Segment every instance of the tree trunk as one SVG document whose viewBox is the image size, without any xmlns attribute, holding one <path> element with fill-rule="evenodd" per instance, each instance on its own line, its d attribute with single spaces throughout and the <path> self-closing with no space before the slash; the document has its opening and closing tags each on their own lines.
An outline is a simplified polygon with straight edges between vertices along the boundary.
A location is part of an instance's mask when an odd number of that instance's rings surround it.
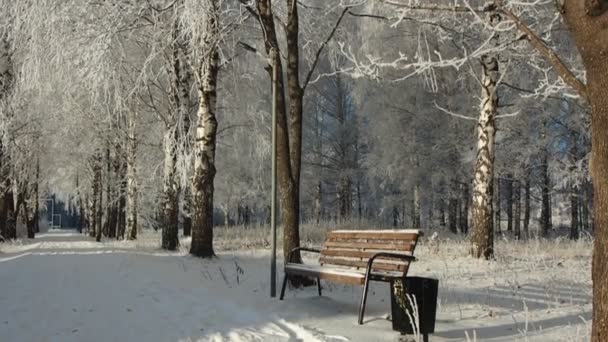
<svg viewBox="0 0 608 342">
<path fill-rule="evenodd" d="M 84 228 L 86 227 L 86 210 L 84 206 L 84 202 L 85 203 L 82 198 L 82 194 L 80 192 L 78 201 L 79 211 L 79 224 L 78 222 L 79 230 L 78 228 L 79 233 L 82 233 Z"/>
<path fill-rule="evenodd" d="M 393 206 L 392 224 L 393 227 L 397 227 L 399 224 L 399 210 L 397 206 Z"/>
<path fill-rule="evenodd" d="M 576 187 L 572 185 L 570 192 L 571 215 L 570 230 L 569 238 L 576 241 L 579 237 L 579 212 L 578 193 Z"/>
<path fill-rule="evenodd" d="M 27 203 L 28 197 L 28 185 L 29 181 L 26 177 L 26 179 L 20 180 L 17 181 L 17 201 L 15 213 L 16 221 L 16 226 L 18 223 L 25 224 L 27 232 L 27 237 L 31 239 L 34 238 L 33 226 L 31 227 L 29 226 L 28 213 Z"/>
<path fill-rule="evenodd" d="M 542 157 L 541 168 L 541 175 L 542 179 L 541 188 L 541 199 L 542 197 L 540 222 L 541 228 L 541 233 L 542 237 L 547 237 L 551 228 L 551 217 L 550 194 L 549 195 L 550 187 L 550 181 L 548 171 L 548 152 L 547 148 L 544 148 Z"/>
<path fill-rule="evenodd" d="M 100 241 L 102 228 L 101 223 L 101 218 L 102 214 L 101 205 L 102 192 L 101 185 L 101 152 L 96 151 L 94 155 L 91 159 L 91 168 L 93 175 L 92 185 L 91 214 L 91 228 L 89 232 L 91 237 L 95 237 L 98 242 Z"/>
<path fill-rule="evenodd" d="M 507 224 L 507 231 L 510 233 L 513 229 L 513 205 L 514 207 L 513 198 L 513 174 L 509 173 L 507 175 L 507 179 L 505 179 L 505 190 L 506 202 Z"/>
<path fill-rule="evenodd" d="M 501 188 L 501 179 L 500 177 L 496 177 L 495 186 L 496 186 L 495 205 L 495 230 L 496 234 L 501 234 L 502 232 L 502 227 L 501 222 L 502 216 L 502 212 L 501 207 L 502 209 L 501 196 L 502 193 Z"/>
<path fill-rule="evenodd" d="M 95 166 L 95 157 L 91 158 L 92 164 L 92 168 L 93 178 L 91 186 L 91 195 L 88 200 L 89 210 L 89 237 L 96 237 L 97 223 L 97 219 L 96 221 L 97 213 L 97 202 L 98 194 L 97 196 L 98 191 L 97 186 Z"/>
<path fill-rule="evenodd" d="M 590 211 L 592 211 L 593 205 L 593 186 L 590 182 L 585 180 L 583 183 L 582 188 L 580 192 L 580 198 L 579 202 L 581 207 L 580 211 L 581 215 L 581 227 L 584 231 L 588 232 L 592 232 L 592 225 Z"/>
<path fill-rule="evenodd" d="M 361 186 L 361 182 L 359 178 L 357 181 L 356 192 L 357 200 L 358 220 L 360 222 L 362 218 L 362 203 Z"/>
<path fill-rule="evenodd" d="M 460 231 L 464 234 L 468 234 L 468 213 L 469 209 L 470 193 L 468 181 L 461 185 L 463 189 L 462 194 L 461 202 L 462 202 L 461 208 L 460 219 Z"/>
<path fill-rule="evenodd" d="M 106 221 L 107 227 L 107 236 L 110 238 L 116 238 L 117 211 L 117 207 L 115 185 L 115 181 L 119 172 L 112 172 L 116 170 L 116 161 L 118 157 L 118 150 L 116 150 L 116 155 L 114 159 L 111 158 L 110 148 L 108 147 L 106 152 L 107 166 L 107 186 L 106 203 L 107 217 Z"/>
<path fill-rule="evenodd" d="M 27 200 L 24 204 L 24 215 L 26 220 L 27 234 L 28 238 L 30 239 L 34 239 L 36 234 L 35 227 L 35 214 L 33 209 L 32 206 L 28 206 Z"/>
<path fill-rule="evenodd" d="M 458 194 L 457 185 L 457 181 L 453 180 L 451 183 L 451 188 L 449 192 L 450 198 L 448 204 L 448 227 L 451 232 L 457 234 L 458 232 L 458 210 L 459 204 L 458 206 L 457 192 Z"/>
<path fill-rule="evenodd" d="M 272 64 L 277 68 L 277 139 L 277 168 L 280 197 L 280 205 L 282 209 L 283 237 L 283 254 L 286 259 L 291 251 L 299 246 L 299 194 L 302 134 L 302 100 L 304 92 L 299 83 L 299 72 L 298 19 L 297 4 L 292 0 L 287 0 L 288 16 L 286 28 L 287 42 L 287 65 L 288 87 L 290 102 L 290 120 L 288 125 L 282 67 L 272 8 L 270 0 L 257 0 L 256 4 L 262 28 L 265 33 L 265 50 L 270 57 L 271 63 L 267 69 L 272 74 Z M 298 286 L 304 282 L 304 278 L 296 277 L 290 277 L 290 284 Z M 291 262 L 301 263 L 300 252 L 295 252 L 292 257 Z"/>
<path fill-rule="evenodd" d="M 592 119 L 591 129 L 592 133 L 591 174 L 593 180 L 594 192 L 593 206 L 595 233 L 592 273 L 593 287 L 593 309 L 592 342 L 602 342 L 608 340 L 608 262 L 608 200 L 608 134 L 608 97 L 605 92 L 608 87 L 608 70 L 606 66 L 606 51 L 608 51 L 608 33 L 606 29 L 608 22 L 608 8 L 605 1 L 581 1 L 567 0 L 564 5 L 564 16 L 580 53 L 586 70 L 587 80 L 586 90 L 587 99 L 591 107 Z"/>
<path fill-rule="evenodd" d="M 219 55 L 217 43 L 219 35 L 219 13 L 218 0 L 205 0 L 207 11 L 206 30 L 203 40 L 203 50 L 206 56 L 200 61 L 199 74 L 199 105 L 197 115 L 197 125 L 194 149 L 195 157 L 194 163 L 193 192 L 194 203 L 193 208 L 193 219 L 192 240 L 190 254 L 201 257 L 211 257 L 215 255 L 213 247 L 213 212 L 214 178 L 216 173 L 215 162 L 215 157 L 217 126 L 216 112 L 217 108 L 217 87 L 219 64 Z"/>
<path fill-rule="evenodd" d="M 110 233 L 111 215 L 111 205 L 112 199 L 111 194 L 112 190 L 111 183 L 111 155 L 110 148 L 108 142 L 106 149 L 106 157 L 105 155 L 106 169 L 105 177 L 106 183 L 106 199 L 105 204 L 106 204 L 104 212 L 105 212 L 105 220 L 103 223 L 103 235 L 108 238 Z"/>
<path fill-rule="evenodd" d="M 137 201 L 138 191 L 137 187 L 136 170 L 137 137 L 135 131 L 135 120 L 136 114 L 130 110 L 127 126 L 128 131 L 127 140 L 127 169 L 126 194 L 127 198 L 126 213 L 126 228 L 129 240 L 135 240 L 137 237 L 138 224 L 137 226 Z"/>
<path fill-rule="evenodd" d="M 163 142 L 164 156 L 163 189 L 163 212 L 162 239 L 161 248 L 169 250 L 176 250 L 179 244 L 178 233 L 178 185 L 176 180 L 177 146 L 175 120 L 171 125 L 166 128 Z"/>
<path fill-rule="evenodd" d="M 519 180 L 515 180 L 513 183 L 513 191 L 514 191 L 513 195 L 514 215 L 513 219 L 514 221 L 513 225 L 514 229 L 514 235 L 517 240 L 521 239 L 521 184 Z"/>
<path fill-rule="evenodd" d="M 283 249 L 285 258 L 295 248 L 300 246 L 299 223 L 301 157 L 302 147 L 302 121 L 304 89 L 300 87 L 299 52 L 299 24 L 298 5 L 295 0 L 286 0 L 288 15 L 286 28 L 287 54 L 287 73 L 289 101 L 289 133 L 284 135 L 289 142 L 289 149 L 282 155 L 289 156 L 289 169 L 285 168 L 285 171 L 291 171 L 291 177 L 285 179 L 283 188 L 288 191 L 284 191 L 284 204 L 284 236 Z M 290 282 L 294 285 L 300 285 L 301 281 L 295 279 Z M 295 256 L 297 262 L 301 262 L 301 256 Z M 281 159 L 280 152 L 276 158 Z"/>
<path fill-rule="evenodd" d="M 99 150 L 95 158 L 95 178 L 97 193 L 97 204 L 95 222 L 96 220 L 96 241 L 100 243 L 103 229 L 102 223 L 103 213 L 103 194 L 102 171 L 102 154 Z"/>
<path fill-rule="evenodd" d="M 495 118 L 498 104 L 497 85 L 499 70 L 497 59 L 493 56 L 485 56 L 481 57 L 482 71 L 481 81 L 482 85 L 480 113 L 477 126 L 477 153 L 474 176 L 472 214 L 473 218 L 471 241 L 472 246 L 471 253 L 474 257 L 479 258 L 483 257 L 489 259 L 493 257 L 493 238 L 494 234 L 492 225 L 493 219 L 493 210 L 492 203 L 493 197 L 494 151 L 495 135 L 496 131 Z"/>
<path fill-rule="evenodd" d="M 40 209 L 39 207 L 40 197 L 39 193 L 40 173 L 40 161 L 37 155 L 36 164 L 36 168 L 35 181 L 33 193 L 33 201 L 34 199 L 33 209 L 34 233 L 40 233 L 39 220 L 39 213 Z"/>
<path fill-rule="evenodd" d="M 578 188 L 574 179 L 576 176 L 577 170 L 576 166 L 577 158 L 577 139 L 576 134 L 572 133 L 572 137 L 570 153 L 570 161 L 571 165 L 570 170 L 570 177 L 574 178 L 570 181 L 570 196 L 571 214 L 570 231 L 569 238 L 576 241 L 579 237 L 579 227 L 581 221 L 579 217 L 579 193 Z"/>
<path fill-rule="evenodd" d="M 437 207 L 439 212 L 439 223 L 440 227 L 445 227 L 446 225 L 446 218 L 445 211 L 446 213 L 445 194 L 445 184 L 441 181 L 439 187 L 439 195 Z"/>
<path fill-rule="evenodd" d="M 180 33 L 178 20 L 175 20 L 173 32 L 173 39 L 172 54 L 170 62 L 173 68 L 172 93 L 172 109 L 165 127 L 163 142 L 164 161 L 163 176 L 162 207 L 162 231 L 161 248 L 169 250 L 176 250 L 179 245 L 178 229 L 179 201 L 179 191 L 177 177 L 177 172 L 178 146 L 180 139 L 178 123 L 181 119 L 181 87 L 181 63 L 180 50 L 178 46 Z"/>
<path fill-rule="evenodd" d="M 120 158 L 120 169 L 119 174 L 120 180 L 119 199 L 118 220 L 117 235 L 117 239 L 125 239 L 126 228 L 127 222 L 126 216 L 127 206 L 127 154 L 125 153 L 125 149 L 121 149 Z"/>
<path fill-rule="evenodd" d="M 352 184 L 350 176 L 344 175 L 340 177 L 340 184 L 338 194 L 339 216 L 340 222 L 346 222 L 350 219 L 352 211 L 351 183 Z M 346 171 L 345 169 L 341 171 Z"/>
<path fill-rule="evenodd" d="M 23 224 L 26 226 L 27 238 L 30 239 L 34 239 L 35 237 L 34 216 L 33 211 L 31 206 L 27 205 L 33 201 L 33 187 L 31 192 L 30 189 L 30 182 L 29 177 L 19 182 L 18 188 L 17 201 L 16 217 L 18 222 Z"/>
<path fill-rule="evenodd" d="M 190 57 L 190 51 L 189 43 L 180 32 L 179 21 L 176 20 L 173 32 L 173 60 L 172 58 L 174 77 L 174 89 L 173 100 L 175 109 L 177 113 L 177 126 L 176 143 L 180 144 L 183 158 L 189 158 L 191 155 L 192 135 L 194 134 L 191 123 L 191 114 L 194 103 L 190 93 L 193 82 L 193 75 L 192 70 L 187 61 Z M 182 217 L 183 227 L 183 236 L 190 236 L 192 228 L 192 209 L 193 203 L 192 188 L 189 181 L 185 187 L 178 187 L 176 197 L 182 201 L 180 213 Z M 193 159 L 185 160 L 185 162 L 192 165 Z"/>
<path fill-rule="evenodd" d="M 530 189 L 531 191 L 530 176 L 530 171 L 528 167 L 526 167 L 525 175 L 524 204 L 524 219 L 523 226 L 524 236 L 527 237 L 529 236 L 529 226 L 531 214 L 531 194 Z"/>
<path fill-rule="evenodd" d="M 82 206 L 83 204 L 82 197 L 82 193 L 80 189 L 80 180 L 78 172 L 76 175 L 76 196 L 78 204 L 79 212 L 79 220 L 77 228 L 78 232 L 81 233 L 84 226 L 83 223 L 84 223 L 83 210 Z"/>
<path fill-rule="evenodd" d="M 14 216 L 14 208 L 12 187 L 11 174 L 11 162 L 8 147 L 0 140 L 0 241 L 2 241 L 16 238 L 16 230 L 14 226 L 14 220 L 10 221 Z M 14 80 L 12 61 L 11 44 L 9 40 L 9 35 L 5 34 L 0 37 L 0 62 L 5 65 L 0 74 L 0 102 L 4 102 L 12 91 Z M 11 141 L 4 136 L 9 134 L 6 128 L 7 124 L 3 124 L 2 130 L 0 133 L 4 138 L 1 140 Z M 3 120 L 8 120 L 13 114 L 9 112 Z"/>
<path fill-rule="evenodd" d="M 8 200 L 7 196 L 7 191 L 5 187 L 6 182 L 0 182 L 0 187 L 3 189 L 0 189 L 0 243 L 8 239 L 7 208 L 6 204 Z"/>
<path fill-rule="evenodd" d="M 191 236 L 192 226 L 192 208 L 193 202 L 192 195 L 192 187 L 188 186 L 183 189 L 183 232 L 184 236 Z"/>
<path fill-rule="evenodd" d="M 593 261 L 593 270 L 592 274 L 594 303 L 593 308 L 593 318 L 592 341 L 597 342 L 608 340 L 608 265 L 606 261 L 608 257 L 608 135 L 608 96 L 605 95 L 608 88 L 608 69 L 606 69 L 606 52 L 608 48 L 608 40 L 606 29 L 607 14 L 605 12 L 601 18 L 603 22 L 602 38 L 591 38 L 585 43 L 593 45 L 601 43 L 603 48 L 590 48 L 583 57 L 587 72 L 588 88 L 592 111 L 592 154 L 591 171 L 593 182 L 593 225 L 595 234 Z M 577 43 L 582 49 L 586 46 L 582 43 Z M 599 25 L 596 21 L 593 25 Z"/>
<path fill-rule="evenodd" d="M 314 219 L 317 225 L 320 224 L 322 217 L 322 183 L 320 180 L 317 184 L 317 185 L 314 197 Z"/>
<path fill-rule="evenodd" d="M 17 238 L 16 223 L 14 196 L 13 184 L 11 168 L 11 158 L 6 154 L 7 152 L 3 145 L 1 145 L 0 150 L 2 161 L 0 172 L 2 179 L 0 184 L 2 184 L 1 208 L 0 217 L 0 229 L 3 239 L 8 240 L 12 240 Z"/>
</svg>

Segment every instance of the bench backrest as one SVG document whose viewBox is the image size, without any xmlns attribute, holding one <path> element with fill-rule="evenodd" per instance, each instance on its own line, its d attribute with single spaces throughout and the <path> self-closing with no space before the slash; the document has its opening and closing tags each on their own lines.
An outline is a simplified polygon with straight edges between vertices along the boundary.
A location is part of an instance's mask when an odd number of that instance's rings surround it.
<svg viewBox="0 0 608 342">
<path fill-rule="evenodd" d="M 389 252 L 402 254 L 413 255 L 414 250 L 419 238 L 422 234 L 419 230 L 336 230 L 328 233 L 326 240 L 320 255 L 320 261 L 321 265 L 328 265 L 353 268 L 365 270 L 369 259 L 375 254 L 381 252 Z M 373 268 L 374 272 L 392 272 L 407 274 L 408 267 L 410 262 L 393 258 L 379 257 L 374 261 Z"/>
</svg>

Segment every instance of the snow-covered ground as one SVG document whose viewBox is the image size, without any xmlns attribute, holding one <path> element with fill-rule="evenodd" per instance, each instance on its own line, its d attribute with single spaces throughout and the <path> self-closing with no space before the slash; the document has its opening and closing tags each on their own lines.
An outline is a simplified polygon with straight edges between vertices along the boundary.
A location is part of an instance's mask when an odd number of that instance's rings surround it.
<svg viewBox="0 0 608 342">
<path fill-rule="evenodd" d="M 391 330 L 388 284 L 373 284 L 364 326 L 355 323 L 362 288 L 324 283 L 323 297 L 316 296 L 316 288 L 288 290 L 285 301 L 269 298 L 269 253 L 267 249 L 250 247 L 233 248 L 230 233 L 220 231 L 218 245 L 225 247 L 214 260 L 201 260 L 187 256 L 187 240 L 182 241 L 182 252 L 166 253 L 158 248 L 159 234 L 147 231 L 136 243 L 111 241 L 97 243 L 85 236 L 66 231 L 53 231 L 39 236 L 34 240 L 24 240 L 0 245 L 0 341 L 250 341 L 397 341 L 400 335 Z M 490 262 L 472 259 L 467 256 L 467 243 L 456 239 L 434 239 L 421 242 L 415 254 L 421 259 L 411 267 L 410 275 L 432 276 L 440 279 L 439 304 L 436 331 L 430 341 L 514 341 L 585 341 L 589 339 L 591 314 L 590 241 L 532 240 L 528 242 L 497 241 L 497 261 Z"/>
</svg>

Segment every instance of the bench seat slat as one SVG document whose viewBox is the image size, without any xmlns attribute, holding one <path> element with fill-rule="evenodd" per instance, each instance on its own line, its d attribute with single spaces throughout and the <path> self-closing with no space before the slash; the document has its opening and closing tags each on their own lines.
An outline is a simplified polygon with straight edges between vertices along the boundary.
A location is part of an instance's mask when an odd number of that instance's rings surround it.
<svg viewBox="0 0 608 342">
<path fill-rule="evenodd" d="M 386 231 L 388 232 L 380 231 L 373 232 L 371 231 L 333 231 L 328 233 L 327 239 L 331 240 L 342 239 L 363 239 L 386 240 L 414 240 L 414 241 L 418 238 L 419 234 L 412 232 L 408 231 L 404 232 L 396 231 Z"/>
<path fill-rule="evenodd" d="M 285 273 L 305 276 L 313 278 L 319 278 L 325 280 L 343 284 L 356 285 L 363 285 L 365 278 L 365 270 L 358 270 L 324 266 L 305 264 L 289 263 L 285 265 Z M 380 271 L 375 271 L 371 273 L 372 277 L 399 278 L 404 274 L 400 272 Z"/>
<path fill-rule="evenodd" d="M 340 283 L 356 285 L 363 285 L 365 278 L 365 274 L 351 269 L 341 269 L 325 267 L 315 265 L 297 264 L 289 263 L 285 265 L 285 271 L 290 274 L 300 275 L 327 280 Z"/>
<path fill-rule="evenodd" d="M 360 250 L 351 250 L 329 249 L 321 249 L 321 255 L 324 256 L 345 257 L 350 258 L 361 258 L 367 260 L 372 257 L 377 253 L 382 252 L 388 252 L 397 254 L 401 254 L 405 256 L 412 256 L 412 253 L 395 253 L 395 251 L 389 250 L 364 251 Z M 381 261 L 382 260 L 392 260 L 403 261 L 403 259 L 387 257 L 379 257 L 375 260 Z"/>
<path fill-rule="evenodd" d="M 328 241 L 324 244 L 326 248 L 339 249 L 344 249 L 359 250 L 363 249 L 367 250 L 388 251 L 392 252 L 395 251 L 411 252 L 414 248 L 414 243 L 370 243 L 362 242 L 340 241 Z"/>
</svg>

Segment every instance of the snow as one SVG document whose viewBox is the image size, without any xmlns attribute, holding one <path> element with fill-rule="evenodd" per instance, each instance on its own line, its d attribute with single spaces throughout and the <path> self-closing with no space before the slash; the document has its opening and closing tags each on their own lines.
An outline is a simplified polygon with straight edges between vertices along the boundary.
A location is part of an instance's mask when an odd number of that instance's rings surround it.
<svg viewBox="0 0 608 342">
<path fill-rule="evenodd" d="M 25 240 L 0 245 L 0 339 L 4 341 L 248 341 L 396 341 L 399 337 L 387 319 L 390 309 L 387 283 L 372 284 L 364 326 L 355 323 L 362 288 L 323 283 L 323 297 L 316 296 L 316 287 L 300 290 L 288 289 L 284 301 L 269 298 L 269 251 L 264 249 L 242 249 L 220 252 L 214 260 L 201 260 L 187 255 L 188 240 L 182 240 L 183 250 L 170 254 L 157 248 L 159 235 L 148 231 L 140 235 L 140 241 L 109 241 L 97 243 L 85 236 L 63 231 L 39 235 L 35 240 Z M 430 341 L 462 341 L 467 339 L 489 341 L 585 341 L 589 339 L 591 314 L 590 241 L 571 242 L 558 239 L 554 241 L 534 240 L 526 243 L 497 241 L 497 261 L 491 262 L 468 258 L 466 251 L 469 245 L 465 242 L 444 237 L 422 242 L 415 252 L 419 259 L 410 269 L 410 275 L 432 276 L 441 279 L 436 331 Z M 311 253 L 306 262 L 315 263 L 317 257 Z"/>
<path fill-rule="evenodd" d="M 306 272 L 307 271 L 315 273 L 322 272 L 326 274 L 330 274 L 334 275 L 351 277 L 355 278 L 364 279 L 365 275 L 363 271 L 359 272 L 351 271 L 347 269 L 340 269 L 336 268 L 322 267 L 318 265 L 304 265 L 288 263 L 286 267 L 287 269 L 291 269 L 297 271 L 302 271 Z"/>
</svg>

